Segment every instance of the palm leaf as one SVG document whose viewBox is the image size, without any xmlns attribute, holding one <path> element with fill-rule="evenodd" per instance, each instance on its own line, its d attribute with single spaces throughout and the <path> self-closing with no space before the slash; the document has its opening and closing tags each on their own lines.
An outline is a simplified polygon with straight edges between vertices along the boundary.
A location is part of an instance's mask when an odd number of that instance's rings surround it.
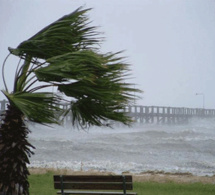
<svg viewBox="0 0 215 195">
<path fill-rule="evenodd" d="M 95 31 L 95 27 L 88 27 L 88 17 L 84 14 L 91 9 L 84 9 L 83 11 L 81 7 L 76 10 L 70 14 L 64 16 L 55 22 L 49 25 L 40 31 L 29 39 L 23 42 L 15 49 L 9 48 L 9 50 L 12 54 L 23 57 L 24 59 L 27 54 L 31 56 L 36 58 L 47 59 L 55 56 L 64 54 L 68 52 L 72 52 L 81 50 L 86 49 L 90 49 L 95 48 L 95 44 L 98 44 L 100 41 L 100 39 L 94 37 L 99 34 Z"/>
<path fill-rule="evenodd" d="M 89 98 L 84 98 L 80 99 L 71 105 L 72 119 L 72 121 L 73 125 L 77 125 L 82 127 L 84 128 L 88 127 L 92 125 L 101 126 L 109 126 L 111 121 L 118 121 L 123 123 L 127 125 L 133 121 L 127 116 L 125 114 L 123 111 L 125 105 L 121 104 L 122 105 L 118 104 L 117 105 L 113 102 L 102 102 Z"/>
<path fill-rule="evenodd" d="M 95 80 L 96 76 L 103 74 L 106 72 L 107 67 L 103 65 L 103 58 L 94 52 L 93 51 L 85 50 L 81 50 L 83 51 L 79 51 L 71 53 L 71 52 L 48 59 L 47 62 L 50 64 L 46 67 L 43 67 L 36 70 L 35 69 L 35 73 L 39 81 L 43 81 L 48 82 L 52 81 L 59 82 L 73 80 L 84 80 L 91 81 Z"/>
<path fill-rule="evenodd" d="M 63 115 L 63 110 L 61 109 L 59 105 L 60 99 L 58 96 L 54 96 L 53 93 L 42 92 L 38 93 L 26 93 L 22 92 L 22 93 L 9 94 L 5 92 L 4 92 L 10 103 L 20 110 L 28 120 L 39 123 L 43 124 L 50 123 L 59 123 L 59 115 Z"/>
</svg>

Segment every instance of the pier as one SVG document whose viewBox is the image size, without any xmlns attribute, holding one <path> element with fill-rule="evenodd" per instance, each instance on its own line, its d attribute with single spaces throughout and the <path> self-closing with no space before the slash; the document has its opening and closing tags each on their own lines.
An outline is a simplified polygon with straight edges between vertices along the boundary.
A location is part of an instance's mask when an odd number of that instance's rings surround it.
<svg viewBox="0 0 215 195">
<path fill-rule="evenodd" d="M 132 106 L 127 106 L 125 110 L 125 111 L 134 121 L 138 123 L 151 124 L 178 124 L 187 123 L 191 120 L 189 119 L 198 118 L 204 119 L 207 118 L 215 118 L 215 109 L 192 108 L 176 107 L 172 107 L 152 106 L 148 106 L 134 105 Z M 6 108 L 7 101 L 6 100 L 2 100 L 1 102 L 0 100 L 0 113 L 4 112 Z M 71 120 L 71 116 L 69 113 L 66 119 L 66 123 L 70 121 Z M 65 105 L 64 108 L 66 109 L 70 105 Z"/>
<path fill-rule="evenodd" d="M 208 109 L 196 108 L 172 107 L 152 106 L 140 106 L 134 105 L 136 106 L 128 106 L 126 110 L 129 116 L 133 118 L 136 122 L 143 123 L 151 124 L 155 123 L 160 124 L 176 124 L 187 123 L 193 118 L 199 118 L 203 119 L 208 118 L 215 118 L 215 109 Z"/>
</svg>

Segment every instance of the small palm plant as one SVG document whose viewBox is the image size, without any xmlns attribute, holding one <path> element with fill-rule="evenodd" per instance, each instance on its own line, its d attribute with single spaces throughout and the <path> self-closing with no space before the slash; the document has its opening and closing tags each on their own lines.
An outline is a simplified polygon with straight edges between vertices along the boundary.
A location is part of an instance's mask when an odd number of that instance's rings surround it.
<svg viewBox="0 0 215 195">
<path fill-rule="evenodd" d="M 15 49 L 9 48 L 10 53 L 20 58 L 20 62 L 17 66 L 15 76 L 13 90 L 9 91 L 5 81 L 4 70 L 8 56 L 3 65 L 2 72 L 5 90 L 1 90 L 8 100 L 7 110 L 0 126 L 0 191 L 2 191 L 7 195 L 15 194 L 20 195 L 29 195 L 29 184 L 27 179 L 29 174 L 27 167 L 29 162 L 29 158 L 33 153 L 32 149 L 35 148 L 27 141 L 29 130 L 27 126 L 27 120 L 41 124 L 60 124 L 59 118 L 64 116 L 70 111 L 72 116 L 72 121 L 71 125 L 78 125 L 84 128 L 92 125 L 101 126 L 109 125 L 108 121 L 117 121 L 129 125 L 132 121 L 123 110 L 130 102 L 134 100 L 134 92 L 140 92 L 140 90 L 132 88 L 133 84 L 124 82 L 128 75 L 129 65 L 123 62 L 123 57 L 118 57 L 120 53 L 110 53 L 102 54 L 99 50 L 99 46 L 101 42 L 95 27 L 91 27 L 86 13 L 91 9 L 85 9 L 79 8 L 72 13 L 63 17 L 46 27 L 29 39 L 23 42 Z M 70 105 L 66 111 L 61 107 L 66 103 Z M 50 89 L 56 88 L 57 94 Z"/>
</svg>

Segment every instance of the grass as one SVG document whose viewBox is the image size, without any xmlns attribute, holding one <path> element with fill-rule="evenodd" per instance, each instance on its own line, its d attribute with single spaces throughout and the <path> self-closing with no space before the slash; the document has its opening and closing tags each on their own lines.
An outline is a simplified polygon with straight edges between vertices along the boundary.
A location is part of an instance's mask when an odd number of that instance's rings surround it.
<svg viewBox="0 0 215 195">
<path fill-rule="evenodd" d="M 134 191 L 138 192 L 138 195 L 210 195 L 215 194 L 215 185 L 211 184 L 194 183 L 190 184 L 182 184 L 170 182 L 168 183 L 163 183 L 149 182 L 146 182 L 142 183 L 134 183 Z"/>
<path fill-rule="evenodd" d="M 134 191 L 138 193 L 138 195 L 214 195 L 215 193 L 215 184 L 190 183 L 188 184 L 181 184 L 170 182 L 166 183 L 146 182 L 134 182 Z M 33 174 L 29 177 L 30 187 L 30 195 L 56 195 L 56 190 L 54 190 L 53 182 L 53 178 L 54 172 L 49 172 L 45 174 Z"/>
</svg>

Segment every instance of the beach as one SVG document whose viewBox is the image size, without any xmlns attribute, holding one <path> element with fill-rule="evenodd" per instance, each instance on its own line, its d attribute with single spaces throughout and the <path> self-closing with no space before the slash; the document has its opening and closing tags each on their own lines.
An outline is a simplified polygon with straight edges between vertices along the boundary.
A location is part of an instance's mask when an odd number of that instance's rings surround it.
<svg viewBox="0 0 215 195">
<path fill-rule="evenodd" d="M 197 176 L 187 173 L 181 174 L 177 173 L 172 173 L 152 172 L 148 172 L 136 174 L 134 174 L 126 172 L 121 174 L 128 175 L 132 175 L 133 179 L 133 181 L 138 182 L 153 182 L 164 183 L 168 182 L 183 183 L 198 183 L 211 184 L 215 184 L 215 176 Z M 116 175 L 115 173 L 109 172 L 102 172 L 90 170 L 91 171 L 78 171 L 62 169 L 53 169 L 35 168 L 29 168 L 30 174 L 44 174 L 48 172 L 53 172 L 53 174 L 58 174 L 77 175 Z"/>
</svg>

